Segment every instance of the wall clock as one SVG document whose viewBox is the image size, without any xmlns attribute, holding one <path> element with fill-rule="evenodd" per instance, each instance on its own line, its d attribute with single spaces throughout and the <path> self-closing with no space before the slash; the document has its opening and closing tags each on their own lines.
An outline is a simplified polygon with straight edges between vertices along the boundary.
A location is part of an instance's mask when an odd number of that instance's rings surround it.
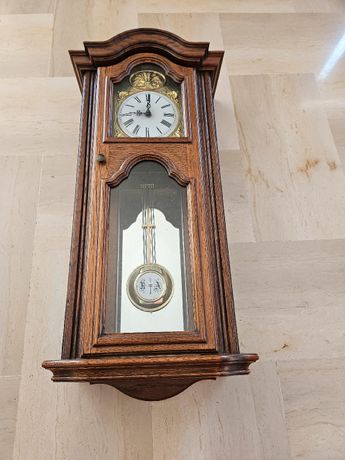
<svg viewBox="0 0 345 460">
<path fill-rule="evenodd" d="M 156 29 L 135 29 L 120 34 L 105 42 L 85 42 L 85 51 L 71 51 L 70 55 L 82 94 L 82 108 L 73 230 L 63 345 L 61 360 L 45 361 L 42 365 L 53 372 L 53 382 L 83 382 L 108 384 L 135 398 L 150 400 L 162 399 L 175 395 L 197 381 L 231 375 L 248 373 L 250 364 L 258 359 L 257 354 L 241 354 L 238 344 L 224 216 L 214 117 L 213 99 L 223 55 L 222 51 L 209 51 L 209 43 L 190 43 L 171 33 Z"/>
</svg>

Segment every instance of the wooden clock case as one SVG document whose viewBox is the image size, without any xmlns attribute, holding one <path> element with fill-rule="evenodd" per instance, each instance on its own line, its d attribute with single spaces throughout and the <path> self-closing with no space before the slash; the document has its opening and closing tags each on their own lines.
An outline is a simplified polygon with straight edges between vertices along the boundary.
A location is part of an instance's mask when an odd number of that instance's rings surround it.
<svg viewBox="0 0 345 460">
<path fill-rule="evenodd" d="M 82 107 L 75 202 L 64 334 L 61 360 L 43 362 L 43 366 L 53 372 L 52 380 L 58 382 L 84 382 L 108 384 L 133 397 L 146 400 L 158 400 L 174 396 L 198 380 L 249 373 L 249 365 L 258 359 L 257 354 L 240 354 L 237 335 L 225 223 L 214 114 L 213 98 L 223 57 L 223 51 L 209 51 L 209 44 L 188 42 L 169 32 L 156 29 L 135 29 L 120 34 L 104 42 L 84 42 L 85 51 L 71 51 L 70 55 L 82 94 Z M 163 165 L 170 177 L 187 188 L 188 206 L 189 255 L 190 259 L 195 327 L 193 331 L 140 333 L 123 333 L 101 334 L 104 315 L 110 191 L 128 177 L 132 168 L 143 160 L 155 161 Z M 159 65 L 166 74 L 182 85 L 184 94 L 186 135 L 180 138 L 112 138 L 112 93 L 114 84 L 121 81 L 136 65 L 148 62 Z"/>
</svg>

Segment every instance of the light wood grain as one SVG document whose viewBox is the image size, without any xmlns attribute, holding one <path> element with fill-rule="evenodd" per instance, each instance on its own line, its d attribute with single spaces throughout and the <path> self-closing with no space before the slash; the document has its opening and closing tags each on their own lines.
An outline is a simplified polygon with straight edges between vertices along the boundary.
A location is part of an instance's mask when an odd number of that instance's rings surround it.
<svg viewBox="0 0 345 460">
<path fill-rule="evenodd" d="M 0 251 L 1 262 L 0 267 L 0 296 L 1 300 L 0 317 L 0 376 L 6 375 L 19 374 L 21 369 L 27 305 L 29 294 L 29 288 L 37 201 L 40 177 L 41 158 L 37 156 L 31 157 L 20 157 L 0 157 L 0 169 L 2 173 L 2 179 L 0 183 L 0 210 L 1 214 L 0 227 L 1 240 Z M 26 180 L 30 176 L 30 181 Z"/>
<path fill-rule="evenodd" d="M 90 386 L 89 384 L 68 385 L 55 385 L 49 384 L 52 396 L 57 393 L 56 409 L 54 408 L 51 419 L 56 431 L 56 459 L 72 458 L 78 460 L 94 460 L 98 459 L 107 460 L 119 459 L 128 460 L 149 460 L 153 459 L 151 421 L 151 408 L 150 403 L 134 400 L 105 385 Z M 38 458 L 50 458 L 54 455 L 53 446 L 43 446 Z M 80 417 L 77 429 L 75 416 L 78 413 Z M 39 418 L 39 412 L 35 411 L 32 417 Z M 43 427 L 39 426 L 39 431 L 43 434 Z M 30 453 L 32 459 L 37 458 Z"/>
<path fill-rule="evenodd" d="M 229 52 L 226 56 L 229 72 L 233 75 L 280 73 L 304 73 L 319 72 L 344 32 L 344 14 L 321 14 L 305 13 L 301 14 L 226 14 L 220 15 L 221 28 L 225 47 Z"/>
<path fill-rule="evenodd" d="M 0 458 L 3 460 L 8 460 L 12 459 L 13 448 L 15 435 L 16 423 L 16 417 L 18 398 L 20 376 L 14 375 L 9 376 L 0 376 L 0 405 L 1 409 L 0 414 Z"/>
<path fill-rule="evenodd" d="M 176 0 L 172 2 L 169 0 L 137 0 L 137 9 L 139 13 L 143 12 L 148 13 L 183 13 L 187 14 L 192 13 L 207 13 L 211 12 L 224 13 L 279 13 L 310 12 L 319 13 L 324 12 L 328 13 L 333 12 L 344 12 L 344 2 L 341 0 L 244 0 L 191 0 L 187 2 L 183 0 Z"/>
<path fill-rule="evenodd" d="M 12 79 L 0 79 L 0 130 L 1 144 L 0 155 L 11 156 L 28 156 L 64 154 L 76 155 L 78 142 L 78 138 L 80 106 L 80 94 L 75 78 L 40 78 Z"/>
<path fill-rule="evenodd" d="M 173 399 L 152 404 L 153 439 L 154 445 L 154 460 L 163 458 L 167 460 L 180 459 L 207 460 L 211 458 L 220 459 L 227 458 L 231 455 L 231 459 L 273 459 L 288 460 L 290 456 L 281 390 L 275 364 L 270 362 L 258 362 L 250 378 L 236 377 L 215 382 L 200 382 Z M 165 444 L 159 441 L 165 439 Z"/>
<path fill-rule="evenodd" d="M 248 378 L 235 376 L 230 378 L 219 379 L 215 382 L 199 382 L 171 400 L 152 403 L 152 412 L 154 459 L 179 460 L 201 460 L 229 458 L 230 454 L 232 460 L 241 460 L 245 458 L 264 460 L 263 452 L 256 423 L 255 407 Z"/>
<path fill-rule="evenodd" d="M 323 71 L 321 70 L 317 76 L 317 80 L 320 90 L 322 107 L 323 106 L 327 115 L 334 140 L 336 146 L 343 165 L 345 165 L 345 81 L 345 64 L 341 55 L 338 60 L 334 62 L 334 66 Z"/>
<path fill-rule="evenodd" d="M 284 405 L 276 362 L 272 361 L 260 361 L 254 368 L 249 378 L 253 396 L 257 424 L 263 448 L 263 455 L 264 459 L 269 459 L 290 460 L 290 450 L 285 415 Z"/>
<path fill-rule="evenodd" d="M 341 0 L 294 0 L 294 11 L 298 13 L 299 12 L 322 13 L 335 13 L 333 12 L 344 13 L 345 11 L 345 3 Z"/>
<path fill-rule="evenodd" d="M 50 52 L 52 40 L 52 36 L 53 16 L 49 14 L 31 14 L 29 15 L 0 15 L 0 77 L 28 77 L 47 76 L 48 74 Z"/>
<path fill-rule="evenodd" d="M 98 40 L 96 41 L 105 40 L 127 29 L 131 29 L 137 27 L 137 15 L 135 5 L 135 0 L 117 0 L 101 1 L 93 0 L 89 1 L 81 0 L 57 0 L 55 14 L 52 51 L 50 65 L 50 76 L 69 76 L 73 75 L 73 68 L 67 51 L 73 49 L 83 49 L 83 41 Z"/>
<path fill-rule="evenodd" d="M 225 212 L 227 228 L 227 236 L 229 242 L 255 242 L 252 217 L 250 211 L 250 189 L 245 179 L 245 174 L 240 151 L 220 151 L 220 159 Z"/>
<path fill-rule="evenodd" d="M 246 178 L 250 191 L 250 205 L 255 237 L 256 241 L 275 240 L 293 240 L 343 238 L 345 234 L 345 203 L 344 172 L 336 149 L 325 113 L 317 103 L 318 93 L 313 75 L 280 76 L 239 76 L 231 78 L 237 118 L 239 128 L 241 149 Z"/>
<path fill-rule="evenodd" d="M 286 417 L 290 442 L 292 458 L 302 458 L 307 460 L 324 459 L 340 460 L 344 459 L 345 443 L 344 431 L 345 427 L 345 392 L 344 388 L 345 374 L 345 369 L 343 361 L 338 359 L 328 360 L 313 359 L 315 360 L 300 360 L 279 362 L 278 367 L 286 413 Z"/>
<path fill-rule="evenodd" d="M 314 358 L 316 351 L 319 357 L 343 357 L 344 337 L 341 325 L 345 322 L 344 302 L 345 296 L 345 240 L 329 241 L 278 242 L 231 244 L 230 251 L 235 299 L 239 331 L 243 351 L 249 351 L 254 346 L 259 347 L 259 353 L 262 359 L 285 359 Z"/>
<path fill-rule="evenodd" d="M 51 156 L 44 158 L 42 169 L 42 176 L 40 186 L 40 192 L 37 213 L 37 225 L 35 231 L 35 238 L 39 243 L 39 251 L 60 250 L 68 253 L 70 248 L 71 220 L 71 216 L 73 204 L 75 182 L 76 160 L 77 147 L 74 152 L 69 155 Z"/>
<path fill-rule="evenodd" d="M 195 13 L 210 13 L 214 12 L 219 13 L 223 13 L 227 12 L 231 13 L 242 12 L 255 13 L 270 12 L 274 13 L 281 12 L 294 12 L 295 10 L 294 0 L 260 0 L 260 2 L 253 0 L 191 0 L 187 2 L 183 0 L 176 0 L 172 2 L 168 0 L 137 0 L 137 6 L 139 13 L 144 12 L 149 14 L 156 13 L 182 13 L 186 14 Z"/>
<path fill-rule="evenodd" d="M 54 9 L 56 0 L 2 0 L 0 4 L 0 14 L 31 14 L 54 13 Z"/>
<path fill-rule="evenodd" d="M 344 128 L 345 124 L 345 116 L 344 119 L 330 119 L 329 121 L 331 130 L 338 153 L 343 166 L 344 168 L 345 166 L 345 132 Z"/>
</svg>

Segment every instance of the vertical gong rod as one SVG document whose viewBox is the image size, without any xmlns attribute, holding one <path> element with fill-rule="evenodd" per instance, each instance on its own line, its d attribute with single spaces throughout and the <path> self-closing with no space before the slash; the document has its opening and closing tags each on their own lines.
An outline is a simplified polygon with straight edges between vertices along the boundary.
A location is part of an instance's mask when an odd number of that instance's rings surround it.
<svg viewBox="0 0 345 460">
<path fill-rule="evenodd" d="M 156 227 L 155 222 L 155 215 L 153 203 L 153 194 L 154 184 L 142 184 L 141 187 L 143 190 L 142 199 L 143 197 L 142 206 L 142 218 L 143 240 L 143 250 L 144 264 L 156 264 L 156 236 L 155 231 Z"/>
</svg>

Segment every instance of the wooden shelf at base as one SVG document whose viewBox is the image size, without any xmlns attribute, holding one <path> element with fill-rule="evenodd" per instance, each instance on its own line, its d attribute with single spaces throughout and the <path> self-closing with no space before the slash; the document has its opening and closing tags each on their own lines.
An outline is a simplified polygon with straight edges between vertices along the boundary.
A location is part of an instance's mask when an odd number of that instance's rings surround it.
<svg viewBox="0 0 345 460">
<path fill-rule="evenodd" d="M 56 382 L 88 382 L 92 384 L 108 384 L 128 395 L 135 398 L 145 400 L 162 400 L 176 395 L 197 381 L 208 379 L 215 379 L 222 376 L 249 374 L 249 365 L 259 359 L 257 354 L 203 355 L 190 355 L 182 356 L 145 356 L 84 358 L 67 360 L 46 361 L 41 365 L 53 373 L 52 380 Z"/>
</svg>

